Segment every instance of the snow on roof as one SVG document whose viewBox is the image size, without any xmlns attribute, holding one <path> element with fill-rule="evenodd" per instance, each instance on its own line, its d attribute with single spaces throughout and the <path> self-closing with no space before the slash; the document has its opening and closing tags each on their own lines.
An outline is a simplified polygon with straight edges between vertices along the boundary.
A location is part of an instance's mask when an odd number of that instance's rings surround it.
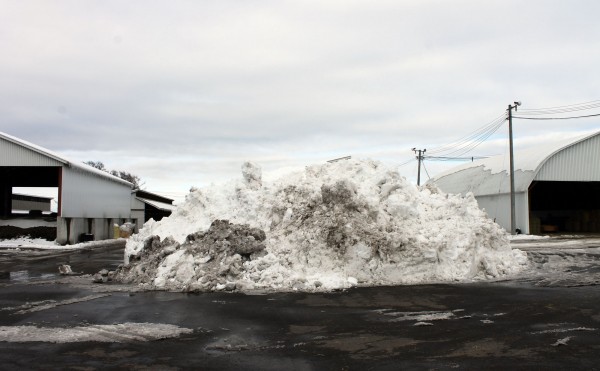
<svg viewBox="0 0 600 371">
<path fill-rule="evenodd" d="M 45 156 L 53 159 L 66 165 L 70 162 L 59 155 L 49 150 L 29 142 L 21 139 L 2 132 L 0 132 L 0 138 L 4 139 L 8 141 L 29 149 L 33 151 L 41 154 Z"/>
<path fill-rule="evenodd" d="M 132 187 L 131 183 L 104 171 L 97 169 L 82 162 L 72 161 L 50 150 L 13 136 L 3 132 L 0 132 L 0 138 L 4 139 L 8 141 L 38 153 L 44 156 L 49 157 L 71 168 L 75 168 L 81 171 L 91 173 L 106 178 L 115 182 L 126 184 Z"/>
<path fill-rule="evenodd" d="M 167 203 L 151 200 L 145 198 L 137 197 L 136 198 L 136 199 L 142 202 L 150 205 L 158 209 L 166 211 L 174 211 L 177 207 L 177 206 Z"/>
<path fill-rule="evenodd" d="M 508 175 L 510 164 L 509 154 L 491 157 L 458 166 L 435 176 L 429 181 L 436 184 L 445 192 L 456 193 L 472 192 L 477 195 L 504 193 L 509 191 Z M 600 131 L 592 134 L 587 134 L 518 151 L 514 152 L 515 192 L 522 192 L 528 189 L 535 176 L 547 160 L 558 152 L 585 140 L 600 134 Z"/>
<path fill-rule="evenodd" d="M 170 198 L 160 195 L 159 194 L 150 192 L 145 190 L 138 189 L 133 191 L 134 194 L 135 192 L 135 196 L 140 198 L 153 200 L 169 204 L 173 205 L 172 204 L 174 200 Z"/>
</svg>

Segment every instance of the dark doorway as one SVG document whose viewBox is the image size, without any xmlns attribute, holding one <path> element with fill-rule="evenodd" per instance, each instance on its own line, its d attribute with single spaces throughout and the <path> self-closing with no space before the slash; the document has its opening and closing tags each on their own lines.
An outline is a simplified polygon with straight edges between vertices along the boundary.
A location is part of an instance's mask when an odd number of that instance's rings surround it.
<svg viewBox="0 0 600 371">
<path fill-rule="evenodd" d="M 61 187 L 60 181 L 61 167 L 42 167 L 30 166 L 18 167 L 4 166 L 0 168 L 0 218 L 10 218 L 12 213 L 12 187 Z"/>
<path fill-rule="evenodd" d="M 556 181 L 534 181 L 529 188 L 530 234 L 551 233 L 600 233 L 600 182 L 578 182 Z"/>
</svg>

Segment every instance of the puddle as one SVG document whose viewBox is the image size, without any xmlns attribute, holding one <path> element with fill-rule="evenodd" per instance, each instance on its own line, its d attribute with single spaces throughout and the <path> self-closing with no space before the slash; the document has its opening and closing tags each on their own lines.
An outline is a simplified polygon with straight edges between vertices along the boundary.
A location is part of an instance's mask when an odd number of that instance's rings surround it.
<svg viewBox="0 0 600 371">
<path fill-rule="evenodd" d="M 119 248 L 101 248 L 93 250 L 78 250 L 66 253 L 62 251 L 55 252 L 49 251 L 24 255 L 12 254 L 2 254 L 0 257 L 0 283 L 20 283 L 33 282 L 42 280 L 55 279 L 61 277 L 59 270 L 59 266 L 65 264 L 69 264 L 74 274 L 93 274 L 103 269 L 113 270 L 123 263 L 123 247 Z"/>
<path fill-rule="evenodd" d="M 1 277 L 10 281 L 19 282 L 30 282 L 40 280 L 54 279 L 54 278 L 58 277 L 58 274 L 48 273 L 30 272 L 26 270 L 18 271 L 8 272 L 7 278 Z"/>
</svg>

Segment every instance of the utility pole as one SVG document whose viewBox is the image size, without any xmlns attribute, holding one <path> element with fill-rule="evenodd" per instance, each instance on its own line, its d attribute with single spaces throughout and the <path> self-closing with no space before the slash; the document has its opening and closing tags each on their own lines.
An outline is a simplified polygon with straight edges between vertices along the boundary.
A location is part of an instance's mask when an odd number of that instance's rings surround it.
<svg viewBox="0 0 600 371">
<path fill-rule="evenodd" d="M 511 235 L 516 235 L 516 224 L 515 201 L 515 193 L 514 170 L 513 141 L 512 122 L 512 110 L 517 111 L 517 107 L 521 105 L 521 102 L 515 100 L 514 106 L 508 105 L 508 109 L 509 137 L 510 166 L 510 191 L 511 213 Z"/>
<path fill-rule="evenodd" d="M 423 160 L 423 155 L 426 151 L 426 149 L 420 150 L 422 149 L 417 150 L 416 148 L 412 148 L 413 152 L 417 153 L 418 151 L 418 156 L 416 157 L 418 160 L 418 173 L 417 184 L 419 187 L 420 183 L 420 173 L 421 163 Z"/>
</svg>

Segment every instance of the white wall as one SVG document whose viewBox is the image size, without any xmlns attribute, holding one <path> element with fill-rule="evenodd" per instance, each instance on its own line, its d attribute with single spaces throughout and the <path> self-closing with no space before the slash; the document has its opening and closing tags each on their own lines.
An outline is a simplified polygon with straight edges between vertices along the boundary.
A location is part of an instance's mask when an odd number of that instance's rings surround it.
<svg viewBox="0 0 600 371">
<path fill-rule="evenodd" d="M 510 218 L 511 214 L 510 207 L 510 194 L 495 194 L 497 195 L 481 196 L 476 197 L 480 208 L 484 209 L 490 218 L 493 219 L 508 232 L 510 232 L 511 226 Z M 527 192 L 515 193 L 515 206 L 516 228 L 521 230 L 522 233 L 529 234 L 528 197 Z"/>
<path fill-rule="evenodd" d="M 61 199 L 62 203 L 61 216 L 71 218 L 83 217 L 84 218 L 123 218 L 127 219 L 130 217 L 131 187 L 125 184 L 111 181 L 105 178 L 81 171 L 76 168 L 68 168 L 64 167 L 62 174 L 62 192 Z"/>
</svg>

